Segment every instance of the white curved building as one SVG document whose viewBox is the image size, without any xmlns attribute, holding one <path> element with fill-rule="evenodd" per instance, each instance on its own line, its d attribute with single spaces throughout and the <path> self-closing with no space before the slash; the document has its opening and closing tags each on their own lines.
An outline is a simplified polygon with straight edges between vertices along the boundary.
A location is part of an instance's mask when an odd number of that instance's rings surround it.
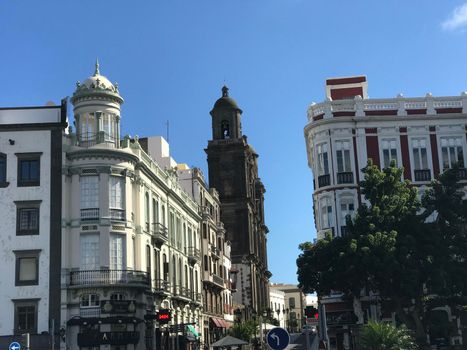
<svg viewBox="0 0 467 350">
<path fill-rule="evenodd" d="M 67 335 L 63 347 L 70 349 L 86 348 L 119 349 L 149 349 L 160 348 L 163 341 L 165 349 L 182 349 L 188 331 L 203 327 L 199 324 L 202 302 L 201 287 L 199 224 L 201 220 L 197 205 L 180 187 L 175 171 L 169 168 L 163 169 L 151 158 L 147 145 L 127 136 L 121 142 L 120 127 L 122 98 L 116 85 L 100 74 L 97 62 L 95 73 L 82 83 L 78 82 L 72 100 L 76 132 L 65 136 L 63 149 L 62 246 L 62 323 Z M 191 325 L 179 327 L 160 326 L 151 320 L 157 311 L 170 308 L 171 318 L 170 325 Z"/>
</svg>

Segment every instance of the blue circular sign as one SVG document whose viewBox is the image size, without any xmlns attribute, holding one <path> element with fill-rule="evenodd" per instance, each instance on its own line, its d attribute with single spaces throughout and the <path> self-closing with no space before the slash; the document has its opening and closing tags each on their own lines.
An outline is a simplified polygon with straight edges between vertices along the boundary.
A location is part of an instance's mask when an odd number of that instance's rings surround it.
<svg viewBox="0 0 467 350">
<path fill-rule="evenodd" d="M 11 344 L 10 342 L 9 349 L 10 350 L 21 350 L 21 347 L 19 343 L 17 342 L 12 342 Z"/>
<path fill-rule="evenodd" d="M 266 337 L 267 343 L 271 349 L 276 350 L 283 350 L 289 345 L 290 339 L 289 333 L 285 329 L 280 327 L 276 327 L 276 328 L 271 329 L 268 333 Z"/>
</svg>

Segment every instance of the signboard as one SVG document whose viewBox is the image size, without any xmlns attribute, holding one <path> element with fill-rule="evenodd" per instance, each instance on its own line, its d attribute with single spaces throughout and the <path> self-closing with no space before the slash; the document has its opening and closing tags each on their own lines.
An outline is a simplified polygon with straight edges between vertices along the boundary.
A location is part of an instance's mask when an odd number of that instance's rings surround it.
<svg viewBox="0 0 467 350">
<path fill-rule="evenodd" d="M 267 343 L 271 349 L 276 350 L 281 350 L 285 349 L 288 345 L 290 341 L 290 337 L 288 332 L 284 329 L 280 327 L 275 327 L 270 330 L 267 335 L 266 338 Z"/>
<path fill-rule="evenodd" d="M 104 313 L 114 314 L 115 313 L 121 314 L 126 313 L 134 313 L 136 310 L 136 306 L 134 301 L 132 300 L 104 300 L 106 301 L 101 301 L 101 312 Z"/>
<path fill-rule="evenodd" d="M 19 343 L 17 342 L 12 342 L 11 344 L 10 342 L 9 349 L 10 350 L 21 350 L 21 347 Z"/>
<path fill-rule="evenodd" d="M 160 325 L 161 324 L 167 324 L 170 322 L 171 318 L 170 310 L 168 309 L 161 309 L 157 314 L 156 318 Z"/>
</svg>

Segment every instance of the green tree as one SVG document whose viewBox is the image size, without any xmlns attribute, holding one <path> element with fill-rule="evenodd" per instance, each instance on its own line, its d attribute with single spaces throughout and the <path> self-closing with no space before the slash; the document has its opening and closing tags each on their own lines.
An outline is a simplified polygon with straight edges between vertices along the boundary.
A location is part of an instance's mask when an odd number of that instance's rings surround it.
<svg viewBox="0 0 467 350">
<path fill-rule="evenodd" d="M 250 342 L 250 341 L 257 333 L 258 328 L 258 324 L 254 321 L 250 320 L 245 322 L 235 324 L 234 326 L 230 328 L 229 333 L 232 336 L 245 341 Z"/>
<path fill-rule="evenodd" d="M 360 334 L 361 350 L 413 350 L 418 349 L 415 342 L 406 327 L 396 327 L 391 324 L 385 323 L 379 323 L 371 321 L 363 327 Z"/>
<path fill-rule="evenodd" d="M 342 291 L 347 298 L 358 300 L 362 293 L 377 292 L 383 304 L 389 306 L 388 311 L 396 312 L 398 319 L 415 332 L 416 338 L 421 346 L 426 346 L 426 335 L 429 324 L 427 313 L 435 307 L 450 301 L 450 305 L 464 305 L 467 281 L 467 269 L 466 262 L 467 242 L 465 232 L 467 212 L 461 188 L 458 184 L 458 168 L 448 171 L 435 181 L 424 197 L 422 208 L 415 188 L 407 181 L 401 181 L 403 170 L 392 165 L 388 168 L 380 170 L 369 162 L 364 171 L 364 180 L 359 184 L 367 202 L 360 206 L 354 219 L 347 218 L 349 233 L 346 237 L 333 238 L 329 236 L 315 244 L 307 243 L 299 245 L 302 252 L 297 260 L 299 282 L 305 291 L 326 295 L 332 290 Z M 359 316 L 357 308 L 354 312 Z"/>
</svg>

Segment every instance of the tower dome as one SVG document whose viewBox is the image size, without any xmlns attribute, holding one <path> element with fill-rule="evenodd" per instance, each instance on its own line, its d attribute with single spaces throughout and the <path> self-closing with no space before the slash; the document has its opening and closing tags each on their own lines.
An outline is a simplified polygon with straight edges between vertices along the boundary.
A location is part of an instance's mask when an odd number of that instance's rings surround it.
<svg viewBox="0 0 467 350">
<path fill-rule="evenodd" d="M 120 137 L 120 110 L 123 99 L 119 93 L 117 84 L 113 84 L 104 76 L 100 74 L 99 63 L 96 59 L 95 71 L 93 75 L 86 79 L 83 83 L 77 82 L 75 91 L 70 99 L 74 107 L 74 114 L 77 133 L 77 139 L 79 147 L 86 147 L 101 146 L 118 148 Z"/>
<path fill-rule="evenodd" d="M 229 92 L 228 94 L 229 89 L 225 84 L 222 88 L 222 96 L 215 103 L 213 109 L 219 109 L 223 108 L 240 110 L 241 111 L 237 104 L 237 102 L 229 96 Z"/>
<path fill-rule="evenodd" d="M 91 97 L 105 97 L 115 101 L 120 104 L 122 104 L 124 100 L 120 95 L 118 89 L 118 83 L 112 84 L 108 78 L 100 74 L 99 65 L 98 59 L 96 61 L 94 74 L 86 79 L 83 83 L 77 82 L 76 85 L 76 89 L 71 98 L 71 102 L 75 105 L 75 101 L 76 102 L 83 98 L 85 99 Z"/>
</svg>

